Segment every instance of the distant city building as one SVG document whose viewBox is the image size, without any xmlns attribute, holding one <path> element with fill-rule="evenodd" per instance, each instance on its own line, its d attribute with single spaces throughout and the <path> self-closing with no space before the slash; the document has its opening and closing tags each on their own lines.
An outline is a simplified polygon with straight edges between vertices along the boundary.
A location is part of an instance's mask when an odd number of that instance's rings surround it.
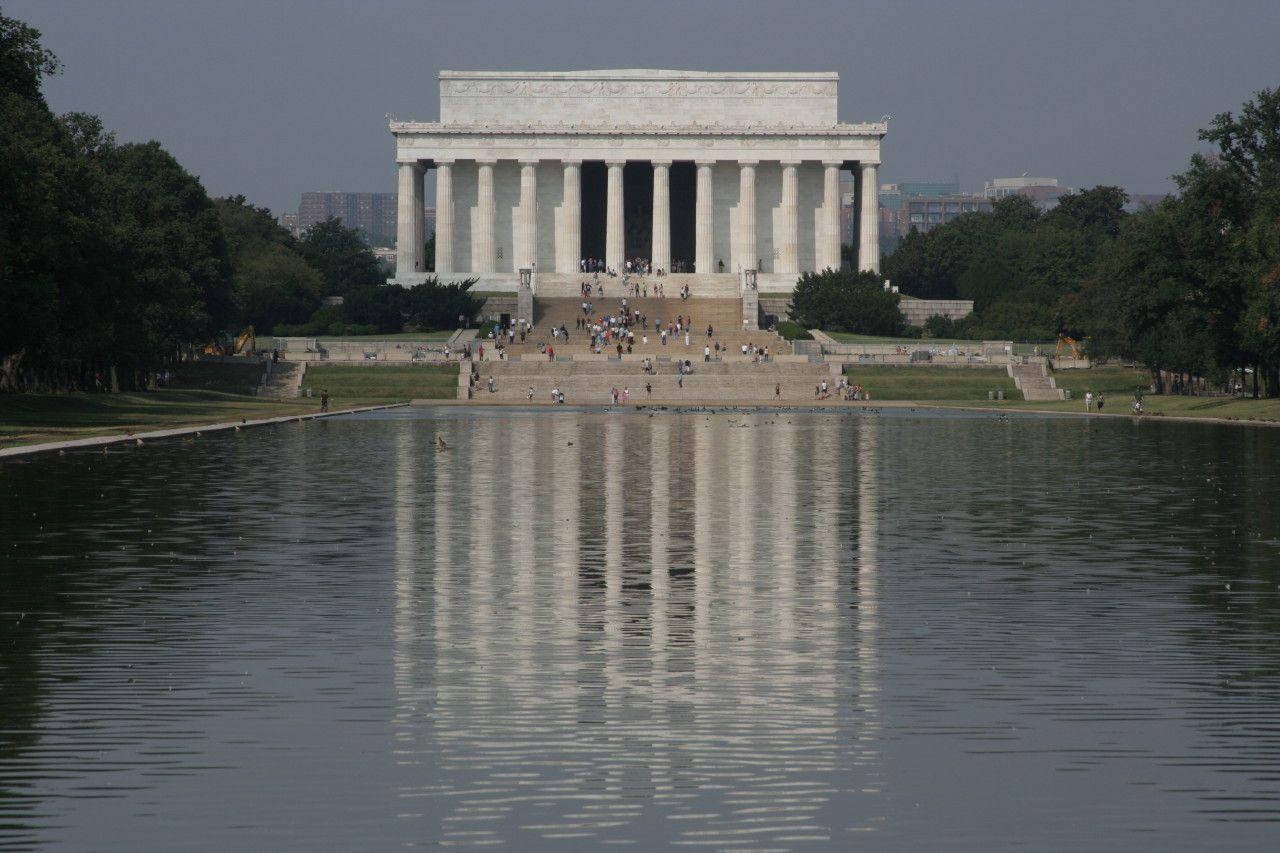
<svg viewBox="0 0 1280 853">
<path fill-rule="evenodd" d="M 300 236 L 298 225 L 298 219 L 297 214 L 291 213 L 286 213 L 279 215 L 278 224 L 293 236 L 296 237 Z"/>
<path fill-rule="evenodd" d="M 980 196 L 961 193 L 958 180 L 954 178 L 947 180 L 914 180 L 882 184 L 878 192 L 879 203 L 880 232 L 882 236 L 898 238 L 906 235 L 913 226 L 919 233 L 925 233 L 935 226 L 952 220 L 966 212 L 991 211 L 991 201 Z"/>
<path fill-rule="evenodd" d="M 393 246 L 396 238 L 397 196 L 393 193 L 306 192 L 302 194 L 296 218 L 296 226 L 300 233 L 331 217 L 337 217 L 346 227 L 359 230 L 371 245 L 382 246 Z"/>
<path fill-rule="evenodd" d="M 1129 201 L 1124 210 L 1130 212 L 1137 212 L 1149 206 L 1155 206 L 1165 198 L 1167 194 L 1152 194 L 1128 193 Z"/>
<path fill-rule="evenodd" d="M 1019 195 L 1029 198 L 1042 208 L 1052 207 L 1060 196 L 1073 192 L 1071 188 L 1060 185 L 1058 179 L 1052 178 L 1022 176 L 1011 178 L 996 178 L 985 183 L 983 194 L 985 198 L 994 200 L 1015 195 Z"/>
<path fill-rule="evenodd" d="M 965 213 L 982 212 L 991 212 L 993 201 L 981 196 L 960 194 L 937 196 L 903 196 L 899 204 L 897 219 L 899 235 L 905 235 L 913 228 L 920 233 L 925 233 L 938 225 L 951 221 Z"/>
</svg>

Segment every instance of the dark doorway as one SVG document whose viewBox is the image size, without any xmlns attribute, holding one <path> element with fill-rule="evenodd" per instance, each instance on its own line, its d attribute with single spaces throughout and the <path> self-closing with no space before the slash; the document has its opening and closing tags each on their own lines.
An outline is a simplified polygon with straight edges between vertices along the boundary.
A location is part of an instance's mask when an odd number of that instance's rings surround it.
<svg viewBox="0 0 1280 853">
<path fill-rule="evenodd" d="M 671 165 L 669 181 L 671 210 L 670 215 L 670 241 L 672 270 L 693 271 L 695 255 L 696 165 L 691 162 L 678 162 Z"/>
<path fill-rule="evenodd" d="M 624 215 L 624 255 L 626 259 L 637 258 L 650 259 L 652 247 L 652 210 L 653 170 L 649 161 L 626 163 L 623 171 Z"/>
<path fill-rule="evenodd" d="M 605 257 L 607 169 L 604 163 L 600 161 L 583 162 L 581 169 L 581 253 L 583 258 L 601 259 Z"/>
</svg>

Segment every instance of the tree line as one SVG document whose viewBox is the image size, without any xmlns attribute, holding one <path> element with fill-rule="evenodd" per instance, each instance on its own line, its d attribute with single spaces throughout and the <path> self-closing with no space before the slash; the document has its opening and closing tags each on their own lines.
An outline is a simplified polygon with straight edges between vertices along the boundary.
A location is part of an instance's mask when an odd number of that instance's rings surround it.
<svg viewBox="0 0 1280 853">
<path fill-rule="evenodd" d="M 43 81 L 60 70 L 58 58 L 42 46 L 38 30 L 0 13 L 0 386 L 0 391 L 145 389 L 153 372 L 191 355 L 200 345 L 252 324 L 257 330 L 333 334 L 452 328 L 460 315 L 475 315 L 481 302 L 466 291 L 471 283 L 445 286 L 433 280 L 408 290 L 386 284 L 386 272 L 357 232 L 334 220 L 318 224 L 298 240 L 277 224 L 268 210 L 250 205 L 242 196 L 211 199 L 200 181 L 157 142 L 120 144 L 96 116 L 84 113 L 53 114 L 43 95 Z"/>
<path fill-rule="evenodd" d="M 1280 89 L 1261 90 L 1236 113 L 1222 112 L 1197 137 L 1214 151 L 1192 155 L 1188 169 L 1174 177 L 1178 192 L 1138 212 L 1126 213 L 1127 195 L 1117 187 L 1102 186 L 1061 197 L 1055 208 L 1042 213 L 1028 200 L 1017 196 L 996 201 L 990 213 L 970 213 L 922 234 L 912 231 L 883 262 L 884 273 L 903 293 L 922 298 L 974 300 L 974 314 L 956 323 L 933 317 L 929 331 L 939 337 L 1041 340 L 1064 334 L 1087 340 L 1087 352 L 1095 358 L 1122 357 L 1147 366 L 1161 392 L 1167 375 L 1201 376 L 1224 384 L 1237 379 L 1250 383 L 1254 393 L 1280 397 Z"/>
</svg>

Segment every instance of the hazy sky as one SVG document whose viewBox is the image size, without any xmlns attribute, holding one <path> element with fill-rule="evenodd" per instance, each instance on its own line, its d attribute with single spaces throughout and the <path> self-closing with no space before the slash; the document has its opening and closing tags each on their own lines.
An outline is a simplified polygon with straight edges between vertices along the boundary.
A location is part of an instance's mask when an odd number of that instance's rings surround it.
<svg viewBox="0 0 1280 853">
<path fill-rule="evenodd" d="M 1071 187 L 1115 183 L 1136 192 L 1165 192 L 1197 144 L 1195 135 L 1218 111 L 1234 110 L 1257 89 L 1280 85 L 1280 0 L 977 2 L 706 0 L 530 0 L 523 2 L 384 0 L 8 0 L 3 11 L 37 26 L 66 69 L 46 86 L 53 109 L 97 112 L 122 140 L 158 139 L 217 195 L 238 193 L 278 211 L 293 210 L 305 190 L 393 191 L 393 143 L 383 116 L 430 120 L 438 117 L 437 69 L 517 69 L 668 68 L 747 71 L 834 70 L 840 74 L 840 118 L 849 122 L 894 116 L 883 150 L 882 180 L 959 176 L 963 188 L 978 189 L 984 179 L 1026 173 L 1058 177 Z"/>
</svg>

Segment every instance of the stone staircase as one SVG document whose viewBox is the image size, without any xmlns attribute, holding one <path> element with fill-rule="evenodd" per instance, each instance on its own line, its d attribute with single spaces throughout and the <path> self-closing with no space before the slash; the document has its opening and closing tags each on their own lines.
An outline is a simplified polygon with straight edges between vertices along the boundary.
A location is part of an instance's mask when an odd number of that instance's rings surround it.
<svg viewBox="0 0 1280 853">
<path fill-rule="evenodd" d="M 614 359 L 598 361 L 559 362 L 515 361 L 478 363 L 480 382 L 471 399 L 475 402 L 527 402 L 532 387 L 534 403 L 543 404 L 551 401 L 551 390 L 556 387 L 564 393 L 566 404 L 605 405 L 611 403 L 611 389 L 630 389 L 629 403 L 700 404 L 767 402 L 777 399 L 792 403 L 814 402 L 816 387 L 825 379 L 833 390 L 837 378 L 831 374 L 829 365 L 792 362 L 754 364 L 748 361 L 703 363 L 700 357 L 692 362 L 693 374 L 678 377 L 676 360 L 655 362 L 656 375 L 645 375 L 639 361 Z M 497 389 L 491 394 L 487 389 L 488 380 L 492 375 Z M 780 397 L 775 397 L 775 386 L 780 386 Z M 652 387 L 651 393 L 646 391 L 646 383 Z"/>
<path fill-rule="evenodd" d="M 292 362 L 283 360 L 278 362 L 267 362 L 267 370 L 257 392 L 258 396 L 284 399 L 299 397 L 306 366 L 306 362 Z"/>
<path fill-rule="evenodd" d="M 655 285 L 661 284 L 665 291 L 667 299 L 679 300 L 679 294 L 682 287 L 688 285 L 693 298 L 710 298 L 723 299 L 740 297 L 740 282 L 737 274 L 698 274 L 689 273 L 658 276 L 633 276 L 629 278 L 628 285 L 640 284 L 642 288 L 648 287 L 649 295 L 653 297 Z M 596 301 L 602 301 L 596 287 L 603 285 L 606 298 L 615 299 L 625 296 L 621 276 L 611 277 L 601 274 L 596 278 L 594 273 L 561 273 L 539 272 L 537 276 L 536 297 L 579 297 L 581 282 L 591 281 Z"/>
<path fill-rule="evenodd" d="M 740 354 L 742 345 L 768 347 L 771 355 L 790 355 L 793 351 L 790 343 L 774 333 L 764 330 L 743 330 L 741 299 L 693 298 L 686 300 L 670 297 L 650 298 L 628 298 L 628 309 L 642 311 L 648 318 L 648 344 L 643 343 L 644 329 L 637 330 L 632 353 L 641 356 L 679 358 L 701 361 L 704 347 L 718 342 L 734 354 Z M 549 298 L 539 297 L 534 301 L 534 331 L 521 343 L 518 336 L 514 346 L 508 347 L 508 355 L 523 358 L 543 358 L 540 344 L 551 344 L 558 355 L 577 357 L 590 354 L 588 332 L 574 328 L 578 318 L 583 317 L 582 296 Z M 685 347 L 683 334 L 663 345 L 654 325 L 660 320 L 664 326 L 678 315 L 691 318 L 690 344 Z M 621 296 L 601 297 L 591 297 L 592 318 L 621 313 Z M 568 341 L 552 338 L 551 330 L 562 326 L 568 331 Z M 486 338 L 478 341 L 485 344 L 487 353 L 493 345 Z M 706 332 L 709 324 L 714 335 L 708 339 Z"/>
<path fill-rule="evenodd" d="M 1065 399 L 1065 391 L 1057 388 L 1054 380 L 1049 374 L 1046 364 L 1042 361 L 1028 363 L 1010 363 L 1007 367 L 1008 374 L 1013 379 L 1016 386 L 1023 394 L 1025 401 L 1048 401 Z"/>
</svg>

